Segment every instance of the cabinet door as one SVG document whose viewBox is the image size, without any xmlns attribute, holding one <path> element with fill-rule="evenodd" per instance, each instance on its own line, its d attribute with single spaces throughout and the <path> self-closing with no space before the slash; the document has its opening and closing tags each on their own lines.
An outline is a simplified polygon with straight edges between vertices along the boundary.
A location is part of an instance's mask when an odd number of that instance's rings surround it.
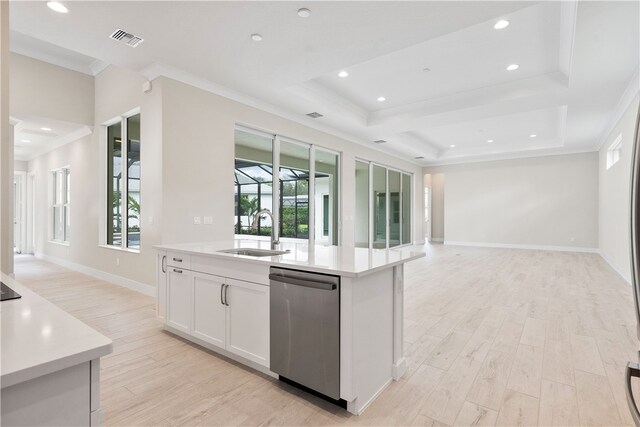
<svg viewBox="0 0 640 427">
<path fill-rule="evenodd" d="M 226 302 L 228 303 L 227 310 L 227 321 L 226 340 L 227 350 L 238 355 L 267 367 L 269 366 L 269 287 L 248 282 L 231 279 L 227 279 L 228 288 Z"/>
<path fill-rule="evenodd" d="M 224 278 L 218 276 L 193 272 L 193 336 L 224 349 L 225 345 L 225 312 L 226 307 L 223 303 L 224 282 Z"/>
<path fill-rule="evenodd" d="M 168 267 L 167 272 L 167 324 L 172 327 L 180 331 L 187 333 L 191 333 L 192 305 L 192 275 L 190 271 L 172 267 Z"/>
<path fill-rule="evenodd" d="M 156 316 L 164 322 L 166 315 L 167 286 L 167 275 L 166 252 L 158 252 L 157 257 L 156 280 Z"/>
</svg>

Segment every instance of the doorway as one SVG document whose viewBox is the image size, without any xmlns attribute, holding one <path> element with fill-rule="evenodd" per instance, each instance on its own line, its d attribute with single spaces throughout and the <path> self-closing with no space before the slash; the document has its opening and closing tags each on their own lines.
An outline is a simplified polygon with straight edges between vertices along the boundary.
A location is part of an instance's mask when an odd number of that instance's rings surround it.
<svg viewBox="0 0 640 427">
<path fill-rule="evenodd" d="M 26 177 L 27 175 L 25 171 L 14 172 L 13 203 L 14 207 L 13 214 L 14 233 L 13 246 L 14 252 L 19 254 L 25 252 L 26 234 L 27 225 L 26 216 L 27 208 L 26 207 Z"/>
<path fill-rule="evenodd" d="M 431 220 L 432 188 L 431 190 L 431 174 L 424 174 L 424 220 L 425 240 L 427 243 L 431 242 L 432 237 Z"/>
</svg>

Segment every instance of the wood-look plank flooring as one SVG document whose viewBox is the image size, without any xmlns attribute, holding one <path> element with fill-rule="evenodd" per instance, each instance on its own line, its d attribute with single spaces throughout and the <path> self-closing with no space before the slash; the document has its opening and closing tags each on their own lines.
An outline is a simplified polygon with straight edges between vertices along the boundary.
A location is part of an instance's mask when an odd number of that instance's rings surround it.
<svg viewBox="0 0 640 427">
<path fill-rule="evenodd" d="M 405 265 L 405 351 L 408 369 L 402 380 L 395 382 L 359 417 L 165 332 L 155 317 L 155 301 L 147 296 L 25 255 L 16 258 L 16 279 L 114 340 L 114 353 L 102 359 L 101 371 L 101 401 L 106 425 L 408 425 L 448 426 L 453 425 L 511 426 L 632 425 L 624 394 L 624 369 L 627 361 L 637 358 L 638 343 L 636 337 L 631 288 L 596 254 L 477 248 L 426 245 L 427 257 Z"/>
</svg>

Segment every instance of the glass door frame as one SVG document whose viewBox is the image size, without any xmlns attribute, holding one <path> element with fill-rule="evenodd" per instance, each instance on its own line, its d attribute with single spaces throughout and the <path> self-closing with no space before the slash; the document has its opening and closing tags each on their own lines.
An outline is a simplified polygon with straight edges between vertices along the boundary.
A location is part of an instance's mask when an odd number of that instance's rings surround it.
<svg viewBox="0 0 640 427">
<path fill-rule="evenodd" d="M 415 199 L 414 195 L 415 177 L 414 173 L 405 171 L 396 167 L 390 166 L 377 162 L 358 157 L 354 161 L 368 165 L 369 192 L 368 197 L 368 216 L 369 220 L 368 241 L 368 249 L 373 249 L 375 233 L 375 204 L 373 180 L 373 166 L 381 167 L 385 169 L 385 220 L 385 249 L 395 248 L 409 246 L 413 244 L 414 216 L 413 212 Z M 400 173 L 400 189 L 399 193 L 401 198 L 399 204 L 399 216 L 400 220 L 399 227 L 399 234 L 400 244 L 390 247 L 390 214 L 391 209 L 390 202 L 391 198 L 389 192 L 389 171 Z M 410 187 L 409 191 L 410 197 L 409 222 L 410 226 L 410 241 L 406 243 L 402 242 L 404 224 L 402 220 L 403 214 L 404 204 L 402 200 L 403 192 L 403 175 L 408 175 L 410 178 Z"/>
</svg>

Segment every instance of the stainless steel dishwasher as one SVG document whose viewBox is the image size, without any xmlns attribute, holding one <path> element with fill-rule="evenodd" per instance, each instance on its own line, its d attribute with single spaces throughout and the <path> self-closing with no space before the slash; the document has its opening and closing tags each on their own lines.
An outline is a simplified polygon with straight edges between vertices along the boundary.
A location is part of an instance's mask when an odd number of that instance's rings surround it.
<svg viewBox="0 0 640 427">
<path fill-rule="evenodd" d="M 271 267 L 270 274 L 270 370 L 280 375 L 281 380 L 288 380 L 336 400 L 340 399 L 340 277 L 315 273 Z"/>
</svg>

